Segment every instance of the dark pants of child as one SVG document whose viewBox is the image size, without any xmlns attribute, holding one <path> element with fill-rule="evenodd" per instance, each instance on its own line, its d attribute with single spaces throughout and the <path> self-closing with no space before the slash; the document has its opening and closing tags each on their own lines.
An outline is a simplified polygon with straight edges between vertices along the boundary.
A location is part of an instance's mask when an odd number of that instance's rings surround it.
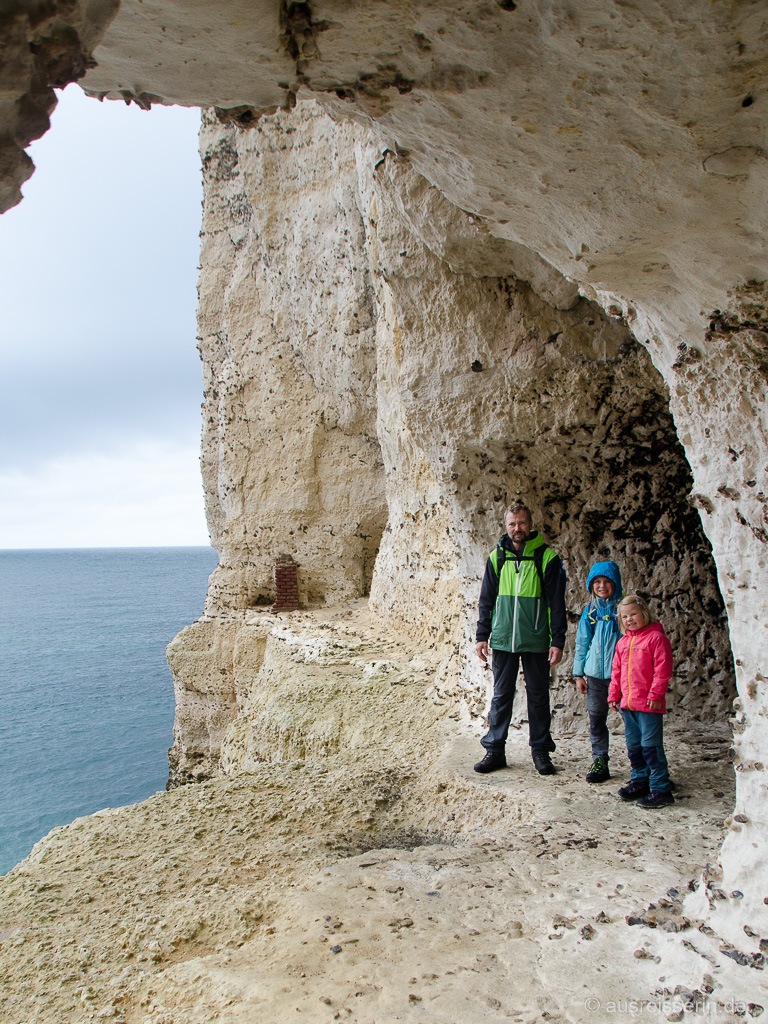
<svg viewBox="0 0 768 1024">
<path fill-rule="evenodd" d="M 621 713 L 624 720 L 626 745 L 631 768 L 631 780 L 641 780 L 648 781 L 651 791 L 665 793 L 672 790 L 663 743 L 663 726 L 664 714 L 656 712 L 646 712 L 621 709 Z"/>
<path fill-rule="evenodd" d="M 532 652 L 514 653 L 493 649 L 492 662 L 494 678 L 494 691 L 489 714 L 489 729 L 480 742 L 489 751 L 504 753 L 513 707 L 519 664 L 521 659 L 525 677 L 529 728 L 529 742 L 532 749 L 552 753 L 556 748 L 550 732 L 551 718 L 549 692 L 550 669 L 547 652 Z"/>
<path fill-rule="evenodd" d="M 593 759 L 600 757 L 608 759 L 609 743 L 609 731 L 607 727 L 608 705 L 608 694 L 610 679 L 601 679 L 587 676 L 588 689 L 587 698 L 587 708 L 590 726 L 590 739 Z"/>
</svg>

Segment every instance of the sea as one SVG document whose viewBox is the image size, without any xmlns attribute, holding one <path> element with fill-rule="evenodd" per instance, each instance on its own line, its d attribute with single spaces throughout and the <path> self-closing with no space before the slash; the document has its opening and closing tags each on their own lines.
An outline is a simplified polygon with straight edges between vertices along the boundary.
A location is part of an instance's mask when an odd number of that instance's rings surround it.
<svg viewBox="0 0 768 1024">
<path fill-rule="evenodd" d="M 0 875 L 8 871 L 29 853 L 33 845 L 55 827 L 104 808 L 136 803 L 164 789 L 168 774 L 167 751 L 172 742 L 174 700 L 172 679 L 165 658 L 165 648 L 178 631 L 202 615 L 208 580 L 218 560 L 213 549 L 205 547 L 36 550 L 0 550 Z"/>
</svg>

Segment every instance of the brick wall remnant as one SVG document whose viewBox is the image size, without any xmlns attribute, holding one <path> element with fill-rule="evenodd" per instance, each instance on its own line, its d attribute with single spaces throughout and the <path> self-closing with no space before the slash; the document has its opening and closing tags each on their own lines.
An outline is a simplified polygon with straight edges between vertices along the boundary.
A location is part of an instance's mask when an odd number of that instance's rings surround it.
<svg viewBox="0 0 768 1024">
<path fill-rule="evenodd" d="M 290 611 L 298 609 L 299 605 L 298 598 L 297 571 L 297 565 L 290 554 L 280 554 L 277 559 L 275 565 L 275 576 L 276 596 L 272 611 Z"/>
</svg>

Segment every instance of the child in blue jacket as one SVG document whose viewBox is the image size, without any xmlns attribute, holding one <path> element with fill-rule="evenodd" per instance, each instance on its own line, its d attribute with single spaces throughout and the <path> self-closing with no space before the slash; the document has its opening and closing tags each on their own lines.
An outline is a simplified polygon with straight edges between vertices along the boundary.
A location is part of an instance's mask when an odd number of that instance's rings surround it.
<svg viewBox="0 0 768 1024">
<path fill-rule="evenodd" d="M 573 671 L 580 693 L 587 695 L 587 709 L 589 716 L 593 763 L 585 781 L 591 783 L 603 782 L 610 778 L 609 765 L 609 732 L 607 727 L 608 705 L 608 694 L 615 648 L 620 636 L 616 609 L 622 594 L 620 570 L 614 561 L 600 561 L 593 564 L 588 574 L 587 587 L 591 599 L 581 615 L 576 637 Z"/>
</svg>

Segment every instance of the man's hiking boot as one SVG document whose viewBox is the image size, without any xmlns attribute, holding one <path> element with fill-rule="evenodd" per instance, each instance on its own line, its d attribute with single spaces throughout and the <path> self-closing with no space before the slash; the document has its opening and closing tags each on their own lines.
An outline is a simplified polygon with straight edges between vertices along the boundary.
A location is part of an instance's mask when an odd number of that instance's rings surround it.
<svg viewBox="0 0 768 1024">
<path fill-rule="evenodd" d="M 647 795 L 637 800 L 637 806 L 645 808 L 654 809 L 670 805 L 674 803 L 674 798 L 671 792 L 650 791 Z"/>
<path fill-rule="evenodd" d="M 532 750 L 532 757 L 535 768 L 540 775 L 550 775 L 555 773 L 555 768 L 551 761 L 549 752 L 538 750 Z"/>
<path fill-rule="evenodd" d="M 474 771 L 482 774 L 494 772 L 507 766 L 506 758 L 504 753 L 488 750 L 482 760 L 474 765 Z"/>
<path fill-rule="evenodd" d="M 648 780 L 636 779 L 630 781 L 627 786 L 619 789 L 618 794 L 623 801 L 629 801 L 636 800 L 640 797 L 646 796 L 650 791 Z"/>
<path fill-rule="evenodd" d="M 608 780 L 610 777 L 608 762 L 608 758 L 604 756 L 598 756 L 594 761 L 589 771 L 586 776 L 587 783 L 601 783 Z"/>
</svg>

